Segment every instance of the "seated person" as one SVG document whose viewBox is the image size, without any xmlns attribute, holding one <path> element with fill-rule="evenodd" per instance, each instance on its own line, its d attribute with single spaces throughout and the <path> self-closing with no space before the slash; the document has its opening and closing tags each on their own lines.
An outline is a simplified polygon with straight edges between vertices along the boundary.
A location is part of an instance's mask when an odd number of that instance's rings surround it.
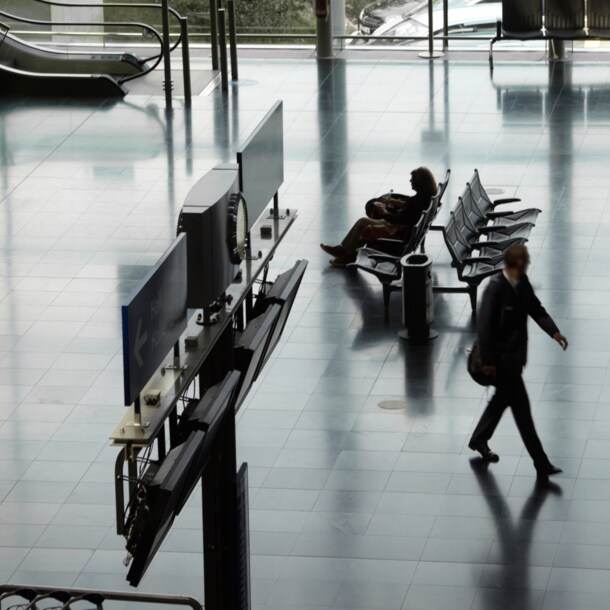
<svg viewBox="0 0 610 610">
<path fill-rule="evenodd" d="M 437 186 L 434 177 L 429 169 L 424 167 L 419 167 L 411 172 L 410 184 L 416 195 L 395 197 L 391 195 L 380 200 L 372 200 L 368 202 L 366 208 L 368 216 L 359 219 L 350 230 L 339 246 L 321 245 L 322 250 L 335 258 L 329 263 L 336 267 L 343 267 L 355 260 L 358 248 L 379 238 L 402 239 L 408 229 L 417 223 L 422 213 L 428 208 L 432 197 L 436 194 Z"/>
</svg>

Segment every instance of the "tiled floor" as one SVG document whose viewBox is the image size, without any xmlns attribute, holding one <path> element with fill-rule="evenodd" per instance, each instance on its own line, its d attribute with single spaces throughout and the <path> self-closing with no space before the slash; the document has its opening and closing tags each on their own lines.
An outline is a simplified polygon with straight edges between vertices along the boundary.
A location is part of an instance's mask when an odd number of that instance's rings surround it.
<svg viewBox="0 0 610 610">
<path fill-rule="evenodd" d="M 300 256 L 311 262 L 283 344 L 239 417 L 239 458 L 250 463 L 254 609 L 523 610 L 606 609 L 610 592 L 610 208 L 609 198 L 610 74 L 605 63 L 558 64 L 552 73 L 545 63 L 498 63 L 492 82 L 485 62 L 359 61 L 242 60 L 240 82 L 226 102 L 218 91 L 194 100 L 192 114 L 179 107 L 169 123 L 162 112 L 162 98 L 129 97 L 120 103 L 3 103 L 0 113 L 0 453 L 0 581 L 126 589 L 122 544 L 113 529 L 113 450 L 106 441 L 122 410 L 119 304 L 171 241 L 182 200 L 194 181 L 217 162 L 233 159 L 234 148 L 277 98 L 285 101 L 287 174 L 281 204 L 299 208 L 299 220 L 274 262 L 277 273 Z M 533 329 L 527 378 L 540 434 L 553 461 L 566 470 L 554 488 L 538 488 L 511 417 L 505 417 L 492 444 L 502 460 L 484 471 L 464 445 L 486 398 L 465 374 L 465 350 L 473 340 L 467 297 L 447 294 L 436 299 L 438 340 L 422 348 L 399 342 L 400 300 L 395 295 L 389 323 L 383 319 L 379 286 L 367 277 L 330 269 L 317 243 L 337 239 L 374 193 L 407 189 L 409 170 L 424 163 L 439 175 L 452 168 L 445 215 L 476 166 L 487 185 L 543 210 L 531 239 L 533 283 L 573 345 L 565 355 L 541 333 Z M 203 596 L 199 498 L 192 499 L 145 578 L 141 590 Z M 437 234 L 427 241 L 439 281 L 456 282 Z M 407 401 L 403 410 L 381 410 L 377 404 L 386 399 Z"/>
</svg>

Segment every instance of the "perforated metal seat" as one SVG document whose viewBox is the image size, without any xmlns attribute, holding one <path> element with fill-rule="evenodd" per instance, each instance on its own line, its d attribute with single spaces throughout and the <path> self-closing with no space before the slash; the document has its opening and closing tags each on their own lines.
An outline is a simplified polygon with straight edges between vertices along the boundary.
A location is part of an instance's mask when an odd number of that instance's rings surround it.
<svg viewBox="0 0 610 610">
<path fill-rule="evenodd" d="M 517 198 L 506 198 L 494 200 L 491 199 L 482 185 L 478 171 L 475 169 L 472 179 L 467 185 L 463 197 L 465 205 L 473 207 L 472 211 L 474 216 L 478 216 L 479 222 L 484 226 L 491 222 L 494 227 L 509 227 L 521 224 L 528 223 L 535 225 L 538 216 L 542 211 L 537 208 L 531 208 L 515 211 L 495 211 L 495 208 L 499 205 L 521 201 Z"/>
<path fill-rule="evenodd" d="M 590 37 L 605 38 L 610 37 L 610 0 L 587 0 L 587 17 L 588 33 Z"/>
<path fill-rule="evenodd" d="M 538 0 L 503 0 L 502 5 L 502 37 L 506 38 L 533 39 L 543 37 L 542 1 Z"/>
<path fill-rule="evenodd" d="M 503 39 L 524 40 L 529 40 L 544 39 L 542 1 L 540 0 L 502 0 L 502 19 L 497 24 L 497 29 L 496 36 L 490 41 L 489 56 L 489 60 L 490 68 L 493 69 L 493 47 L 496 42 Z"/>
<path fill-rule="evenodd" d="M 500 255 L 493 258 L 479 257 L 471 257 L 468 245 L 464 243 L 459 227 L 453 212 L 443 229 L 443 237 L 451 258 L 452 266 L 456 269 L 459 281 L 465 283 L 465 287 L 453 286 L 433 286 L 434 291 L 441 293 L 465 293 L 469 295 L 473 315 L 475 316 L 478 291 L 478 287 L 484 279 L 500 271 L 503 267 L 503 257 Z"/>
<path fill-rule="evenodd" d="M 481 242 L 482 238 L 496 242 L 500 245 L 503 242 L 513 238 L 519 238 L 528 239 L 534 224 L 525 222 L 517 223 L 507 226 L 498 226 L 488 224 L 488 220 L 480 215 L 479 211 L 474 205 L 471 197 L 461 198 L 460 196 L 453 212 L 459 230 L 464 237 L 467 243 L 472 247 L 477 243 Z"/>
<path fill-rule="evenodd" d="M 545 0 L 544 4 L 545 16 L 545 29 L 547 37 L 574 40 L 581 39 L 586 37 L 585 24 L 585 5 L 584 0 Z"/>
</svg>

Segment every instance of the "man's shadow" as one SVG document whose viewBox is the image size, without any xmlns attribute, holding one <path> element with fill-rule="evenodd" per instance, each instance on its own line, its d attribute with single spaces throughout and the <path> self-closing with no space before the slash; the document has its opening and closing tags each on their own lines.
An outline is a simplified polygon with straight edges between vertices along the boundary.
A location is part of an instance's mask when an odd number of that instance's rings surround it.
<svg viewBox="0 0 610 610">
<path fill-rule="evenodd" d="M 510 607 L 516 610 L 532 610 L 540 605 L 533 597 L 530 580 L 531 564 L 529 558 L 534 531 L 539 514 L 545 502 L 550 495 L 562 496 L 562 490 L 560 486 L 546 479 L 538 478 L 524 504 L 518 519 L 513 519 L 510 508 L 499 488 L 495 478 L 488 468 L 489 464 L 480 458 L 472 458 L 470 464 L 497 528 L 498 558 L 499 563 L 492 564 L 496 569 L 490 570 L 479 591 L 484 609 L 497 607 L 499 593 L 505 599 L 510 594 Z"/>
</svg>

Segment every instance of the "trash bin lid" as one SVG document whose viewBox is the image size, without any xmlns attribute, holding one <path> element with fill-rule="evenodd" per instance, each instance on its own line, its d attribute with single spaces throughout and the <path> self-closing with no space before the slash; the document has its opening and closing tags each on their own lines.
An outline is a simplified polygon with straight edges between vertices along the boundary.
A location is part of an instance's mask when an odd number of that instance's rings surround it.
<svg viewBox="0 0 610 610">
<path fill-rule="evenodd" d="M 430 258 L 425 254 L 410 254 L 405 256 L 401 259 L 400 263 L 402 267 L 422 267 L 428 265 L 430 262 Z"/>
</svg>

